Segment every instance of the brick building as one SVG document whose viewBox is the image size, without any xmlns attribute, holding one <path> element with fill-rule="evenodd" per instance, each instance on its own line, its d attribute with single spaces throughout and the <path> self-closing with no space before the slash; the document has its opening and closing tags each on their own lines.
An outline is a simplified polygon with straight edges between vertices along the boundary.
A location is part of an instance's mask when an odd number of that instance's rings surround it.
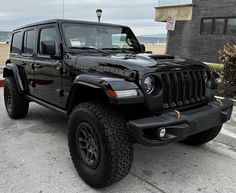
<svg viewBox="0 0 236 193">
<path fill-rule="evenodd" d="M 167 16 L 172 16 L 176 18 L 176 26 L 174 31 L 169 31 L 168 34 L 167 53 L 177 55 L 184 57 L 191 58 L 207 62 L 219 62 L 219 55 L 218 53 L 219 49 L 223 47 L 225 43 L 236 44 L 236 0 L 166 0 L 160 0 L 157 8 L 156 6 L 156 21 L 166 21 Z"/>
</svg>

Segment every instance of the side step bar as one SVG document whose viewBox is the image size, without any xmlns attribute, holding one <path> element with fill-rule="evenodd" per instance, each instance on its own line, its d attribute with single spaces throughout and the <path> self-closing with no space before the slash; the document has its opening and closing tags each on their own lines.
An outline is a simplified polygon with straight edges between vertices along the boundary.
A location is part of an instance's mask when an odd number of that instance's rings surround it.
<svg viewBox="0 0 236 193">
<path fill-rule="evenodd" d="M 67 114 L 65 110 L 61 109 L 50 104 L 36 98 L 29 95 L 25 95 L 30 101 L 34 102 L 43 106 L 50 109 L 64 114 L 64 115 L 68 115 Z"/>
</svg>

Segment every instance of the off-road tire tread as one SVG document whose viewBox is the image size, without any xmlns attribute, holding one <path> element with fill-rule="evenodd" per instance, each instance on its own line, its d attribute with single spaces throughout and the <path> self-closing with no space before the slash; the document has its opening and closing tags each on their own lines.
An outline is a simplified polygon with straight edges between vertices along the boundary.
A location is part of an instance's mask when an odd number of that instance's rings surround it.
<svg viewBox="0 0 236 193">
<path fill-rule="evenodd" d="M 16 119 L 25 117 L 28 112 L 29 107 L 29 103 L 28 99 L 24 96 L 24 94 L 18 92 L 17 84 L 16 83 L 14 77 L 7 77 L 5 81 L 4 89 L 4 97 L 6 109 L 7 109 L 6 99 L 6 91 L 7 87 L 10 87 L 12 94 L 13 99 L 12 102 L 13 102 L 12 107 L 12 111 L 10 112 L 7 110 L 8 114 L 11 118 Z"/>
<path fill-rule="evenodd" d="M 132 164 L 133 158 L 133 147 L 131 142 L 129 141 L 127 125 L 123 117 L 118 113 L 111 109 L 108 105 L 102 104 L 95 102 L 87 102 L 80 104 L 74 108 L 72 112 L 69 120 L 69 124 L 73 116 L 74 118 L 74 114 L 79 111 L 86 112 L 93 114 L 100 124 L 104 129 L 105 137 L 106 135 L 109 157 L 109 163 L 106 169 L 107 173 L 99 184 L 88 184 L 95 188 L 103 188 L 108 186 L 119 181 L 123 178 L 128 174 Z M 78 172 L 77 162 L 74 158 L 73 153 L 73 149 L 69 148 L 70 150 L 70 154 L 73 162 Z M 70 147 L 70 139 L 68 139 L 69 143 L 69 147 Z"/>
</svg>

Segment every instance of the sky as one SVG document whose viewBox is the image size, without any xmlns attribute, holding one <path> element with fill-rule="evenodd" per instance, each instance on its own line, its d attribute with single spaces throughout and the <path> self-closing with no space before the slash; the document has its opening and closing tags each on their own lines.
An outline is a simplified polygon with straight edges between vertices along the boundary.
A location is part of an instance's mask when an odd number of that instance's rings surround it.
<svg viewBox="0 0 236 193">
<path fill-rule="evenodd" d="M 158 0 L 64 0 L 65 19 L 73 19 L 80 20 L 97 21 L 97 17 L 95 11 L 99 8 L 103 9 L 102 22 L 119 24 L 126 25 L 132 28 L 132 29 L 136 35 L 151 35 L 167 33 L 165 29 L 166 23 L 154 22 L 155 11 L 154 7 L 158 6 Z M 62 10 L 63 0 L 15 0 L 11 1 L 5 0 L 0 0 L 0 31 L 11 31 L 15 28 L 30 23 L 49 19 L 62 18 L 63 12 Z"/>
</svg>

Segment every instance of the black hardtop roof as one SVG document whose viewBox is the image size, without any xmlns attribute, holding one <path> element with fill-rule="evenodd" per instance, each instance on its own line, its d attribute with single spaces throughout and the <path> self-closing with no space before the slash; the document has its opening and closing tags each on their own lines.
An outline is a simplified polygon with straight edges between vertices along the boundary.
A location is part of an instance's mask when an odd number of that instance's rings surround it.
<svg viewBox="0 0 236 193">
<path fill-rule="evenodd" d="M 12 31 L 16 31 L 21 29 L 28 28 L 41 25 L 49 24 L 53 23 L 57 23 L 61 24 L 62 23 L 72 23 L 85 24 L 98 25 L 105 26 L 122 27 L 127 27 L 127 26 L 112 24 L 100 22 L 85 21 L 75 20 L 59 19 L 50 19 L 52 20 L 47 20 L 43 21 L 30 24 L 25 25 L 14 30 Z"/>
</svg>

